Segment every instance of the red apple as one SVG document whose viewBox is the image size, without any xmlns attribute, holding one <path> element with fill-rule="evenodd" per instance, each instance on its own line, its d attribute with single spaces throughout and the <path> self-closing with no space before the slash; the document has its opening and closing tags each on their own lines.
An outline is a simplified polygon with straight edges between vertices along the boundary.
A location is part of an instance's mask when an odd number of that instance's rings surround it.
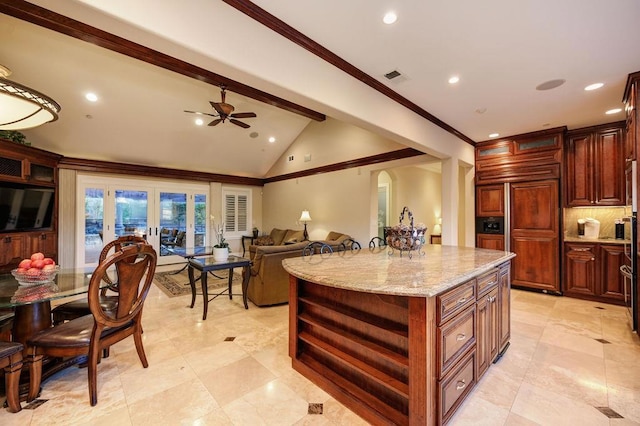
<svg viewBox="0 0 640 426">
<path fill-rule="evenodd" d="M 44 268 L 43 266 L 42 271 L 47 272 L 55 270 L 56 266 L 52 264 L 46 264 L 48 265 L 44 265 Z"/>
<path fill-rule="evenodd" d="M 45 263 L 43 259 L 38 259 L 40 260 L 33 260 L 31 263 L 31 267 L 34 268 L 42 269 L 45 265 Z"/>
<path fill-rule="evenodd" d="M 43 260 L 46 266 L 47 265 L 55 265 L 55 261 L 51 258 L 47 257 L 46 256 Z"/>
<path fill-rule="evenodd" d="M 20 268 L 29 269 L 31 266 L 31 260 L 29 259 L 24 259 L 19 263 L 18 268 Z"/>
<path fill-rule="evenodd" d="M 33 268 L 33 267 L 26 271 L 26 275 L 32 277 L 37 277 L 41 275 L 41 270 L 37 268 Z"/>
<path fill-rule="evenodd" d="M 31 255 L 31 259 L 32 261 L 37 260 L 41 260 L 45 258 L 44 254 L 40 252 L 36 252 Z"/>
</svg>

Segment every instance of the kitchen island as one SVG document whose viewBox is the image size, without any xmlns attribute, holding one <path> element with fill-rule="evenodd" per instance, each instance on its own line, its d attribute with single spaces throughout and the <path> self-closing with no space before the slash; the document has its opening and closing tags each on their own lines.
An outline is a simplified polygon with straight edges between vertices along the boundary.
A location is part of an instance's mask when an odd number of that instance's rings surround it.
<svg viewBox="0 0 640 426">
<path fill-rule="evenodd" d="M 385 247 L 285 259 L 282 264 L 290 275 L 289 351 L 293 368 L 372 424 L 431 425 L 446 423 L 490 365 L 508 346 L 510 334 L 510 265 L 515 253 L 451 246 L 427 245 L 424 255 L 394 252 L 391 256 Z"/>
</svg>

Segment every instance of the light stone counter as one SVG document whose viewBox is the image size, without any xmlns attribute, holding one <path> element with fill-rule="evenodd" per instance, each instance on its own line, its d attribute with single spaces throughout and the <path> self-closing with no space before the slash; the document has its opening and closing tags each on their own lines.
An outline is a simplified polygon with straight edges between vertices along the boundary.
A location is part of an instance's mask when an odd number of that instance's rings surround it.
<svg viewBox="0 0 640 426">
<path fill-rule="evenodd" d="M 390 256 L 386 248 L 364 249 L 357 251 L 336 252 L 331 254 L 315 254 L 311 256 L 285 259 L 283 263 L 285 270 L 295 277 L 331 287 L 362 292 L 406 296 L 432 297 L 475 277 L 515 257 L 514 253 L 476 248 L 436 245 L 424 245 L 425 256 L 414 252 L 411 260 L 406 252 L 401 256 L 397 250 Z"/>
<path fill-rule="evenodd" d="M 615 244 L 622 245 L 631 243 L 631 240 L 627 239 L 600 238 L 596 239 L 590 239 L 582 237 L 576 236 L 568 236 L 568 235 L 564 237 L 564 242 L 573 242 L 599 244 Z"/>
</svg>

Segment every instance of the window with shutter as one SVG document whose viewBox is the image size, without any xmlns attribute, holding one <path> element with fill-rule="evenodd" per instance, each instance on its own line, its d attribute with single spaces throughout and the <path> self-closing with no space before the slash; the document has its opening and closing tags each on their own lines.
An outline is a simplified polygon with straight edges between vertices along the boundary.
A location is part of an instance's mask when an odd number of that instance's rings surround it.
<svg viewBox="0 0 640 426">
<path fill-rule="evenodd" d="M 225 232 L 228 237 L 245 235 L 249 230 L 251 193 L 250 190 L 236 189 L 223 189 L 224 224 Z"/>
</svg>

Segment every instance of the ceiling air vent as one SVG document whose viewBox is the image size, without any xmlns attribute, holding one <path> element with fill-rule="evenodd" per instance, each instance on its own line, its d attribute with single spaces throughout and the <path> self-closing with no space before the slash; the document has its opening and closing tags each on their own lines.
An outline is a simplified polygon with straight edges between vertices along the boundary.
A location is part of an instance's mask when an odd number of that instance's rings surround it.
<svg viewBox="0 0 640 426">
<path fill-rule="evenodd" d="M 399 71 L 395 70 L 392 71 L 385 74 L 384 75 L 387 79 L 392 80 L 396 78 L 401 76 L 401 74 Z"/>
</svg>

